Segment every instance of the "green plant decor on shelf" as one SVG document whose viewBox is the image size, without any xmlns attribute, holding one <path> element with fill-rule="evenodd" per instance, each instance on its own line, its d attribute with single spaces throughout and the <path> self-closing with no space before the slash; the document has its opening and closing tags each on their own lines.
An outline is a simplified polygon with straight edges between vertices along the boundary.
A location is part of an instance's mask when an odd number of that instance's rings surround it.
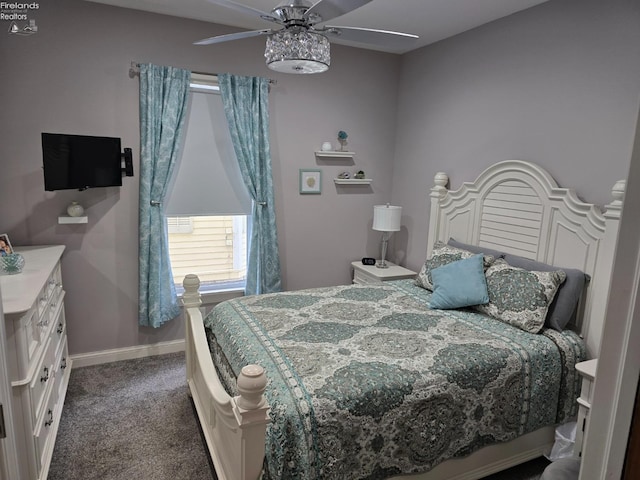
<svg viewBox="0 0 640 480">
<path fill-rule="evenodd" d="M 340 151 L 346 151 L 346 149 L 348 134 L 344 131 L 340 130 L 337 137 L 340 144 Z"/>
</svg>

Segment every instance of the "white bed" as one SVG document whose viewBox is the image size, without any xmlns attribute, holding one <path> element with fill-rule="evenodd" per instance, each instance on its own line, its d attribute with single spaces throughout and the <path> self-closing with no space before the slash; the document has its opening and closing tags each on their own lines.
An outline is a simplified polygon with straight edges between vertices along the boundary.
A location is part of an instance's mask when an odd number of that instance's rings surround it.
<svg viewBox="0 0 640 480">
<path fill-rule="evenodd" d="M 603 209 L 582 202 L 572 190 L 559 187 L 545 170 L 529 162 L 512 160 L 498 163 L 488 168 L 473 182 L 465 183 L 454 192 L 447 189 L 448 178 L 443 172 L 435 175 L 435 185 L 431 190 L 431 206 L 427 257 L 436 240 L 445 242 L 452 237 L 462 242 L 519 255 L 552 265 L 579 269 L 591 277 L 581 302 L 573 329 L 583 336 L 590 357 L 597 357 L 624 190 L 624 182 L 619 182 L 613 187 L 613 201 Z M 238 396 L 230 397 L 216 373 L 206 336 L 200 309 L 199 282 L 195 275 L 185 277 L 186 337 L 187 380 L 200 422 L 218 477 L 222 480 L 252 480 L 260 477 L 265 453 L 265 433 L 269 418 L 269 407 L 263 394 L 267 379 L 261 366 L 247 365 L 238 377 Z M 448 460 L 423 473 L 410 478 L 430 480 L 441 479 L 476 479 L 539 456 L 548 451 L 554 439 L 554 428 L 549 426 L 534 431 L 509 442 L 485 447 L 463 458 Z"/>
</svg>

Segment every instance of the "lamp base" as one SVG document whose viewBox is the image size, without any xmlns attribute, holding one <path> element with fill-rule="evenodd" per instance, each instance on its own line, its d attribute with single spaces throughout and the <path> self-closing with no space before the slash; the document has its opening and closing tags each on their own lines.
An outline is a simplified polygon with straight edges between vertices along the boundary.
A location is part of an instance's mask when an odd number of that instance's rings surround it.
<svg viewBox="0 0 640 480">
<path fill-rule="evenodd" d="M 386 262 L 386 257 L 387 247 L 388 241 L 390 234 L 389 232 L 384 232 L 383 235 L 382 241 L 381 256 L 381 260 L 376 265 L 377 268 L 387 268 L 389 267 Z"/>
</svg>

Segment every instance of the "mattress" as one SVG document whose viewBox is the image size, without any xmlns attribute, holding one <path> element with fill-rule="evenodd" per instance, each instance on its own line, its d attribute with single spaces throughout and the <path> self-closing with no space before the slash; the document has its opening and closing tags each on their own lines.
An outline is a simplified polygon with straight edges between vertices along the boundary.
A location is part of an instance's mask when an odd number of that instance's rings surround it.
<svg viewBox="0 0 640 480">
<path fill-rule="evenodd" d="M 444 460 L 465 456 L 484 446 L 508 441 L 544 426 L 562 423 L 575 415 L 580 382 L 573 365 L 585 359 L 585 347 L 578 335 L 571 331 L 558 332 L 548 328 L 534 335 L 471 310 L 431 310 L 428 306 L 430 292 L 414 285 L 412 280 L 401 280 L 377 285 L 349 285 L 244 297 L 219 304 L 204 318 L 213 359 L 220 376 L 230 394 L 236 395 L 234 378 L 245 364 L 256 363 L 265 367 L 269 379 L 266 392 L 272 421 L 267 429 L 265 478 L 279 479 L 374 479 L 429 470 Z"/>
</svg>

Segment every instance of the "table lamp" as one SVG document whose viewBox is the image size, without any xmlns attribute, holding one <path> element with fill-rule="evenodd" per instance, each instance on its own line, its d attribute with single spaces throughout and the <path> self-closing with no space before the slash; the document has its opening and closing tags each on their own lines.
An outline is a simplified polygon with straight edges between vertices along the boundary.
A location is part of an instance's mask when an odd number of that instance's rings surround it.
<svg viewBox="0 0 640 480">
<path fill-rule="evenodd" d="M 382 243 L 381 260 L 375 265 L 379 268 L 388 268 L 388 264 L 386 262 L 386 253 L 388 241 L 393 232 L 400 230 L 402 206 L 391 206 L 387 204 L 385 205 L 378 205 L 374 206 L 373 230 L 379 231 L 383 232 Z"/>
</svg>

